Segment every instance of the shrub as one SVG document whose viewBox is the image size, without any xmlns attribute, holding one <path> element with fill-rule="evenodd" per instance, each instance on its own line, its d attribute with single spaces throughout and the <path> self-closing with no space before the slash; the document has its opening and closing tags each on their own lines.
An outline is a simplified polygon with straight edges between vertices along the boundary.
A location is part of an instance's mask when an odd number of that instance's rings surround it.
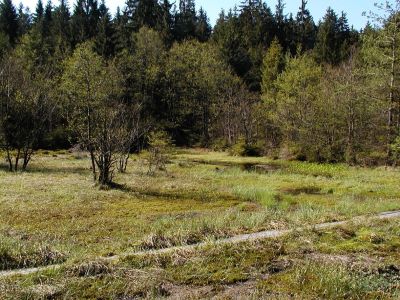
<svg viewBox="0 0 400 300">
<path fill-rule="evenodd" d="M 231 149 L 230 154 L 234 156 L 240 156 L 257 157 L 262 156 L 262 149 L 259 145 L 247 143 L 244 138 L 240 138 L 235 145 L 233 145 Z"/>
<path fill-rule="evenodd" d="M 385 165 L 387 160 L 387 154 L 384 152 L 376 151 L 372 151 L 370 152 L 366 152 L 360 153 L 357 157 L 357 161 L 362 165 L 372 167 L 376 166 Z"/>
<path fill-rule="evenodd" d="M 148 150 L 145 154 L 145 159 L 147 163 L 148 167 L 148 175 L 154 175 L 157 170 L 166 171 L 166 165 L 169 160 L 173 145 L 170 136 L 165 132 L 161 131 L 159 132 L 154 132 L 150 134 L 148 138 L 149 140 L 149 146 Z"/>
<path fill-rule="evenodd" d="M 391 146 L 392 153 L 393 157 L 393 159 L 396 165 L 398 165 L 400 161 L 400 136 L 396 138 L 394 142 Z"/>
</svg>

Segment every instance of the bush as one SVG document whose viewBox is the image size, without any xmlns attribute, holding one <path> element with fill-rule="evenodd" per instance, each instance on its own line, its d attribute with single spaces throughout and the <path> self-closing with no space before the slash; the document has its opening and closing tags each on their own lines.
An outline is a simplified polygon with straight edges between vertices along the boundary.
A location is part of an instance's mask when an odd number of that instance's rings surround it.
<svg viewBox="0 0 400 300">
<path fill-rule="evenodd" d="M 62 127 L 58 127 L 53 130 L 44 136 L 43 140 L 40 144 L 39 147 L 43 149 L 53 150 L 64 149 L 68 149 L 71 145 L 69 138 L 70 134 L 66 128 Z"/>
<path fill-rule="evenodd" d="M 224 151 L 228 149 L 229 147 L 225 139 L 221 138 L 215 140 L 212 145 L 212 150 L 215 151 Z"/>
<path fill-rule="evenodd" d="M 237 143 L 233 146 L 232 147 L 230 151 L 230 154 L 234 156 L 240 156 L 257 157 L 262 156 L 262 149 L 263 148 L 258 145 L 251 144 L 247 143 L 246 142 L 244 138 L 240 138 Z"/>
<path fill-rule="evenodd" d="M 170 154 L 172 150 L 173 145 L 170 136 L 165 132 L 162 131 L 158 132 L 154 132 L 149 135 L 148 139 L 149 147 L 147 151 L 144 156 L 148 166 L 148 175 L 154 175 L 157 170 L 166 171 L 166 165 L 170 158 Z"/>
<path fill-rule="evenodd" d="M 362 165 L 370 167 L 385 165 L 387 160 L 387 155 L 385 152 L 375 151 L 370 151 L 372 152 L 367 152 L 359 153 L 357 156 L 357 162 L 358 162 Z"/>
<path fill-rule="evenodd" d="M 400 163 L 400 136 L 396 138 L 394 142 L 391 146 L 391 147 L 393 158 L 394 163 L 397 165 Z"/>
</svg>

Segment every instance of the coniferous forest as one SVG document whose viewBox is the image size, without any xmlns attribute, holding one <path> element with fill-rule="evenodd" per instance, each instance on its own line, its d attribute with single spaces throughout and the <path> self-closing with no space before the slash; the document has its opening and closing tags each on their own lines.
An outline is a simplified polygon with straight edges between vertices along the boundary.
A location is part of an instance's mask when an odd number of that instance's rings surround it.
<svg viewBox="0 0 400 300">
<path fill-rule="evenodd" d="M 228 150 L 237 155 L 265 155 L 270 157 L 318 162 L 342 162 L 365 165 L 397 164 L 400 153 L 400 61 L 400 3 L 377 5 L 376 11 L 370 14 L 370 23 L 360 32 L 350 26 L 345 12 L 336 12 L 328 7 L 322 20 L 314 20 L 308 9 L 306 0 L 299 1 L 299 9 L 296 15 L 286 13 L 284 0 L 273 7 L 259 0 L 247 0 L 227 11 L 222 11 L 213 29 L 205 10 L 196 6 L 195 0 L 180 0 L 176 5 L 168 0 L 130 0 L 112 16 L 105 1 L 79 0 L 69 4 L 64 0 L 56 3 L 39 0 L 33 13 L 22 6 L 15 7 L 10 0 L 2 0 L 0 8 L 0 118 L 1 144 L 6 153 L 9 170 L 25 169 L 36 149 L 64 149 L 79 144 L 91 153 L 93 171 L 99 167 L 100 181 L 110 181 L 108 171 L 117 161 L 123 170 L 125 155 L 146 146 L 150 132 L 163 132 L 178 146 Z"/>
</svg>

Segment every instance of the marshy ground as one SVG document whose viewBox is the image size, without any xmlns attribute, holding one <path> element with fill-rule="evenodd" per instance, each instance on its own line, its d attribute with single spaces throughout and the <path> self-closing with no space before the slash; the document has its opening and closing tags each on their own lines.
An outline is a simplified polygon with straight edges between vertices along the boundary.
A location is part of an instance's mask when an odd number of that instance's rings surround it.
<svg viewBox="0 0 400 300">
<path fill-rule="evenodd" d="M 383 168 L 367 168 L 270 160 L 265 158 L 243 158 L 200 150 L 178 150 L 167 166 L 167 171 L 148 176 L 140 157 L 133 157 L 126 174 L 117 174 L 118 189 L 99 190 L 91 180 L 88 157 L 84 154 L 62 152 L 42 152 L 35 156 L 28 172 L 13 174 L 0 169 L 0 271 L 63 263 L 61 268 L 24 276 L 0 278 L 0 299 L 125 299 L 148 298 L 196 299 L 200 298 L 243 299 L 254 298 L 301 299 L 398 299 L 400 295 L 400 223 L 398 219 L 357 221 L 332 229 L 296 231 L 282 238 L 229 245 L 220 245 L 171 253 L 140 256 L 131 255 L 115 262 L 98 259 L 123 253 L 191 244 L 271 229 L 291 229 L 319 223 L 349 219 L 353 217 L 400 209 L 399 169 Z"/>
</svg>

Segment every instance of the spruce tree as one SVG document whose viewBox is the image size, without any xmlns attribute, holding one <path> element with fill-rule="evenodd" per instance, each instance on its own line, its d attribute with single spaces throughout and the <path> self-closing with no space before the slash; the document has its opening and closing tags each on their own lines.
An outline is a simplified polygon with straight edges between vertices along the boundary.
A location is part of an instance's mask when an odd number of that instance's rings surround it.
<svg viewBox="0 0 400 300">
<path fill-rule="evenodd" d="M 243 36 L 241 33 L 241 26 L 237 10 L 235 6 L 234 10 L 230 9 L 225 17 L 225 13 L 221 13 L 220 17 L 214 29 L 213 38 L 226 62 L 232 67 L 237 75 L 241 77 L 244 77 L 251 62 L 249 54 L 243 40 Z"/>
<path fill-rule="evenodd" d="M 18 16 L 15 8 L 11 0 L 3 0 L 3 1 L 0 5 L 0 31 L 4 33 L 4 35 L 9 38 L 8 39 L 11 45 L 14 45 L 18 37 Z"/>
<path fill-rule="evenodd" d="M 339 23 L 337 14 L 329 7 L 322 21 L 319 25 L 315 49 L 315 54 L 318 62 L 325 63 L 335 64 L 339 63 L 340 59 L 340 51 L 339 30 Z"/>
<path fill-rule="evenodd" d="M 175 18 L 175 39 L 180 41 L 196 37 L 197 16 L 196 13 L 195 4 L 194 0 L 180 0 L 179 5 L 179 12 L 176 13 Z"/>
<path fill-rule="evenodd" d="M 119 7 L 117 7 L 116 13 L 113 19 L 114 36 L 115 48 L 115 52 L 118 53 L 122 52 L 125 49 L 130 49 L 131 44 L 130 43 L 131 31 L 128 25 L 129 22 L 127 10 L 126 8 L 122 13 Z"/>
<path fill-rule="evenodd" d="M 115 41 L 114 43 L 115 33 L 114 28 L 112 24 L 111 16 L 105 4 L 104 0 L 102 0 L 99 9 L 100 15 L 100 19 L 98 25 L 98 33 L 95 38 L 95 47 L 97 52 L 101 55 L 106 58 L 110 58 L 114 54 L 115 48 Z"/>
<path fill-rule="evenodd" d="M 173 4 L 171 4 L 169 0 L 163 0 L 163 1 L 160 6 L 161 8 L 161 17 L 158 31 L 159 31 L 166 45 L 171 45 L 173 40 L 174 20 L 172 13 Z"/>
<path fill-rule="evenodd" d="M 157 0 L 140 0 L 139 3 L 136 13 L 135 19 L 137 27 L 137 29 L 139 29 L 144 26 L 155 29 L 160 21 L 161 11 L 160 7 Z"/>
<path fill-rule="evenodd" d="M 35 12 L 34 17 L 34 22 L 35 24 L 41 21 L 43 17 L 44 13 L 44 8 L 42 0 L 38 0 L 38 3 L 37 3 Z"/>
<path fill-rule="evenodd" d="M 75 45 L 83 42 L 96 36 L 98 28 L 98 23 L 100 18 L 100 14 L 97 0 L 77 0 L 72 17 L 71 18 L 71 23 L 73 35 L 73 44 Z"/>
<path fill-rule="evenodd" d="M 63 60 L 65 55 L 71 50 L 71 31 L 70 20 L 71 18 L 68 6 L 66 0 L 61 0 L 59 6 L 55 8 L 54 15 L 54 32 L 56 43 L 56 51 L 57 55 L 59 55 L 61 60 Z"/>
<path fill-rule="evenodd" d="M 144 26 L 155 29 L 159 23 L 161 18 L 161 8 L 157 0 L 128 0 L 126 4 L 126 14 L 129 20 L 129 25 L 132 30 L 136 32 L 142 27 Z"/>
<path fill-rule="evenodd" d="M 286 17 L 284 13 L 285 4 L 283 0 L 278 0 L 276 7 L 275 14 L 274 19 L 275 17 L 276 31 L 276 35 L 281 45 L 285 43 L 285 31 L 286 21 Z"/>
<path fill-rule="evenodd" d="M 29 8 L 23 6 L 22 2 L 19 6 L 18 11 L 18 35 L 19 37 L 27 33 L 29 30 L 31 26 L 31 15 L 29 9 Z"/>
<path fill-rule="evenodd" d="M 312 17 L 309 10 L 306 7 L 308 1 L 302 0 L 302 3 L 296 18 L 297 32 L 297 41 L 302 50 L 305 51 L 313 49 L 315 43 L 316 33 L 316 28 Z"/>
<path fill-rule="evenodd" d="M 250 58 L 250 64 L 247 65 L 247 69 L 243 77 L 250 90 L 255 91 L 260 91 L 261 73 L 261 67 L 264 49 L 269 46 L 276 34 L 276 26 L 274 17 L 269 7 L 259 0 L 249 0 L 242 2 L 241 13 L 239 16 L 240 30 L 242 38 L 243 47 L 248 50 L 248 55 Z"/>
<path fill-rule="evenodd" d="M 203 9 L 204 8 L 200 8 L 197 19 L 196 30 L 196 35 L 197 39 L 201 42 L 206 42 L 210 38 L 212 30 L 209 21 L 207 14 Z"/>
</svg>

